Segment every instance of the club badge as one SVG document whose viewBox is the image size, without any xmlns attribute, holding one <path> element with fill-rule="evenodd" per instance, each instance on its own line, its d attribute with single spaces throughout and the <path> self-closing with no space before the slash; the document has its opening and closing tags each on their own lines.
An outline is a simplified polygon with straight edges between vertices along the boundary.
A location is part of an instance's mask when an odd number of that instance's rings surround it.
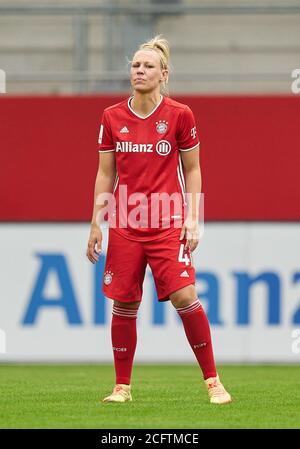
<svg viewBox="0 0 300 449">
<path fill-rule="evenodd" d="M 109 285 L 112 281 L 112 277 L 113 273 L 110 271 L 106 271 L 104 275 L 104 283 L 105 285 Z"/>
<path fill-rule="evenodd" d="M 156 131 L 160 134 L 164 134 L 167 130 L 168 126 L 168 122 L 164 120 L 158 120 L 160 121 L 156 122 Z"/>
</svg>

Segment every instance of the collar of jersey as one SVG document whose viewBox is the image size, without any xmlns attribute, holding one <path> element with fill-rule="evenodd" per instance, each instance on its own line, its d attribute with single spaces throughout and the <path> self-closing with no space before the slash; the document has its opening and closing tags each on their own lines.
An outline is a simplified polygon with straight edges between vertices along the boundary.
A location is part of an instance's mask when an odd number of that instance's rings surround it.
<svg viewBox="0 0 300 449">
<path fill-rule="evenodd" d="M 161 94 L 161 98 L 159 102 L 155 108 L 146 116 L 142 116 L 138 114 L 131 108 L 130 103 L 130 102 L 133 97 L 134 96 L 129 97 L 128 102 L 127 102 L 129 110 L 136 116 L 141 119 L 146 119 L 152 115 L 158 108 L 161 104 L 164 98 L 163 94 L 162 96 Z"/>
</svg>

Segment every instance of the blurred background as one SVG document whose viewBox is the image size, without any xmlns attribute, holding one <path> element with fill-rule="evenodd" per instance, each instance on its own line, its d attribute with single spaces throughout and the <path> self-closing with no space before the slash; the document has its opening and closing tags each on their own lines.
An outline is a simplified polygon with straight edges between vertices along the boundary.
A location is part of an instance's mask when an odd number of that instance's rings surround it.
<svg viewBox="0 0 300 449">
<path fill-rule="evenodd" d="M 137 1 L 115 0 L 90 3 L 86 1 L 54 0 L 31 2 L 23 0 L 6 1 L 0 0 L 0 57 L 8 75 L 7 84 L 8 93 L 63 94 L 118 92 L 123 93 L 128 90 L 127 58 L 131 58 L 134 51 L 141 42 L 156 34 L 163 33 L 171 42 L 173 73 L 170 79 L 170 90 L 174 93 L 290 93 L 290 75 L 299 57 L 299 2 L 263 0 L 237 1 L 218 0 L 213 2 L 189 0 L 143 0 Z"/>
<path fill-rule="evenodd" d="M 36 2 L 0 0 L 0 68 L 2 76 L 0 99 L 0 294 L 0 361 L 71 361 L 112 362 L 110 335 L 111 302 L 103 297 L 101 289 L 108 229 L 104 229 L 104 253 L 95 267 L 90 264 L 85 255 L 93 206 L 93 193 L 98 164 L 97 140 L 103 109 L 129 96 L 128 62 L 139 45 L 158 33 L 170 41 L 172 69 L 169 86 L 170 97 L 189 105 L 194 112 L 201 141 L 201 162 L 205 203 L 205 233 L 193 257 L 197 273 L 197 291 L 211 323 L 217 362 L 284 362 L 299 363 L 300 359 L 300 205 L 299 172 L 300 160 L 300 1 L 217 1 L 162 0 L 77 2 L 52 0 Z M 139 336 L 136 360 L 143 362 L 193 362 L 194 358 L 187 344 L 181 324 L 171 305 L 158 303 L 150 269 L 145 278 L 143 302 L 138 320 Z"/>
</svg>

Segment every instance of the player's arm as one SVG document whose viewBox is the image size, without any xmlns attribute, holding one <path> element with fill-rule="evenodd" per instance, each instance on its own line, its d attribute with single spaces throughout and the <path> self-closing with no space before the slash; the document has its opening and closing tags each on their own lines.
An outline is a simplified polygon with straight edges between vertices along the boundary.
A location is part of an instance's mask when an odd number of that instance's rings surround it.
<svg viewBox="0 0 300 449">
<path fill-rule="evenodd" d="M 105 197 L 105 193 L 112 194 L 116 175 L 116 170 L 115 151 L 99 151 L 99 165 L 95 183 L 94 194 L 94 202 L 90 234 L 86 255 L 91 262 L 94 263 L 98 261 L 100 250 L 101 252 L 102 237 L 102 233 L 97 220 L 101 211 L 106 205 L 101 199 Z"/>
<path fill-rule="evenodd" d="M 197 247 L 199 240 L 199 214 L 200 198 L 202 183 L 199 155 L 199 145 L 198 145 L 189 151 L 181 151 L 180 155 L 183 164 L 187 198 L 187 214 L 182 229 L 180 239 L 186 237 L 187 241 L 186 242 L 185 249 L 190 249 L 191 252 Z"/>
</svg>

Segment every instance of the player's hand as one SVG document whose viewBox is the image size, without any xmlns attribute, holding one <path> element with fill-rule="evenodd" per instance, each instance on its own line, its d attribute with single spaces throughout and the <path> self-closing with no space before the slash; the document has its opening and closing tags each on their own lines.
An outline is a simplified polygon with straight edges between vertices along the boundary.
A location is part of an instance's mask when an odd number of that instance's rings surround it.
<svg viewBox="0 0 300 449">
<path fill-rule="evenodd" d="M 92 225 L 91 228 L 90 233 L 86 255 L 90 261 L 94 264 L 94 263 L 98 262 L 100 253 L 101 253 L 102 236 L 102 232 L 98 225 Z"/>
<path fill-rule="evenodd" d="M 182 227 L 180 236 L 180 240 L 186 238 L 186 242 L 185 245 L 184 250 L 194 251 L 197 246 L 199 242 L 199 225 L 197 221 L 196 220 L 186 219 Z"/>
</svg>

